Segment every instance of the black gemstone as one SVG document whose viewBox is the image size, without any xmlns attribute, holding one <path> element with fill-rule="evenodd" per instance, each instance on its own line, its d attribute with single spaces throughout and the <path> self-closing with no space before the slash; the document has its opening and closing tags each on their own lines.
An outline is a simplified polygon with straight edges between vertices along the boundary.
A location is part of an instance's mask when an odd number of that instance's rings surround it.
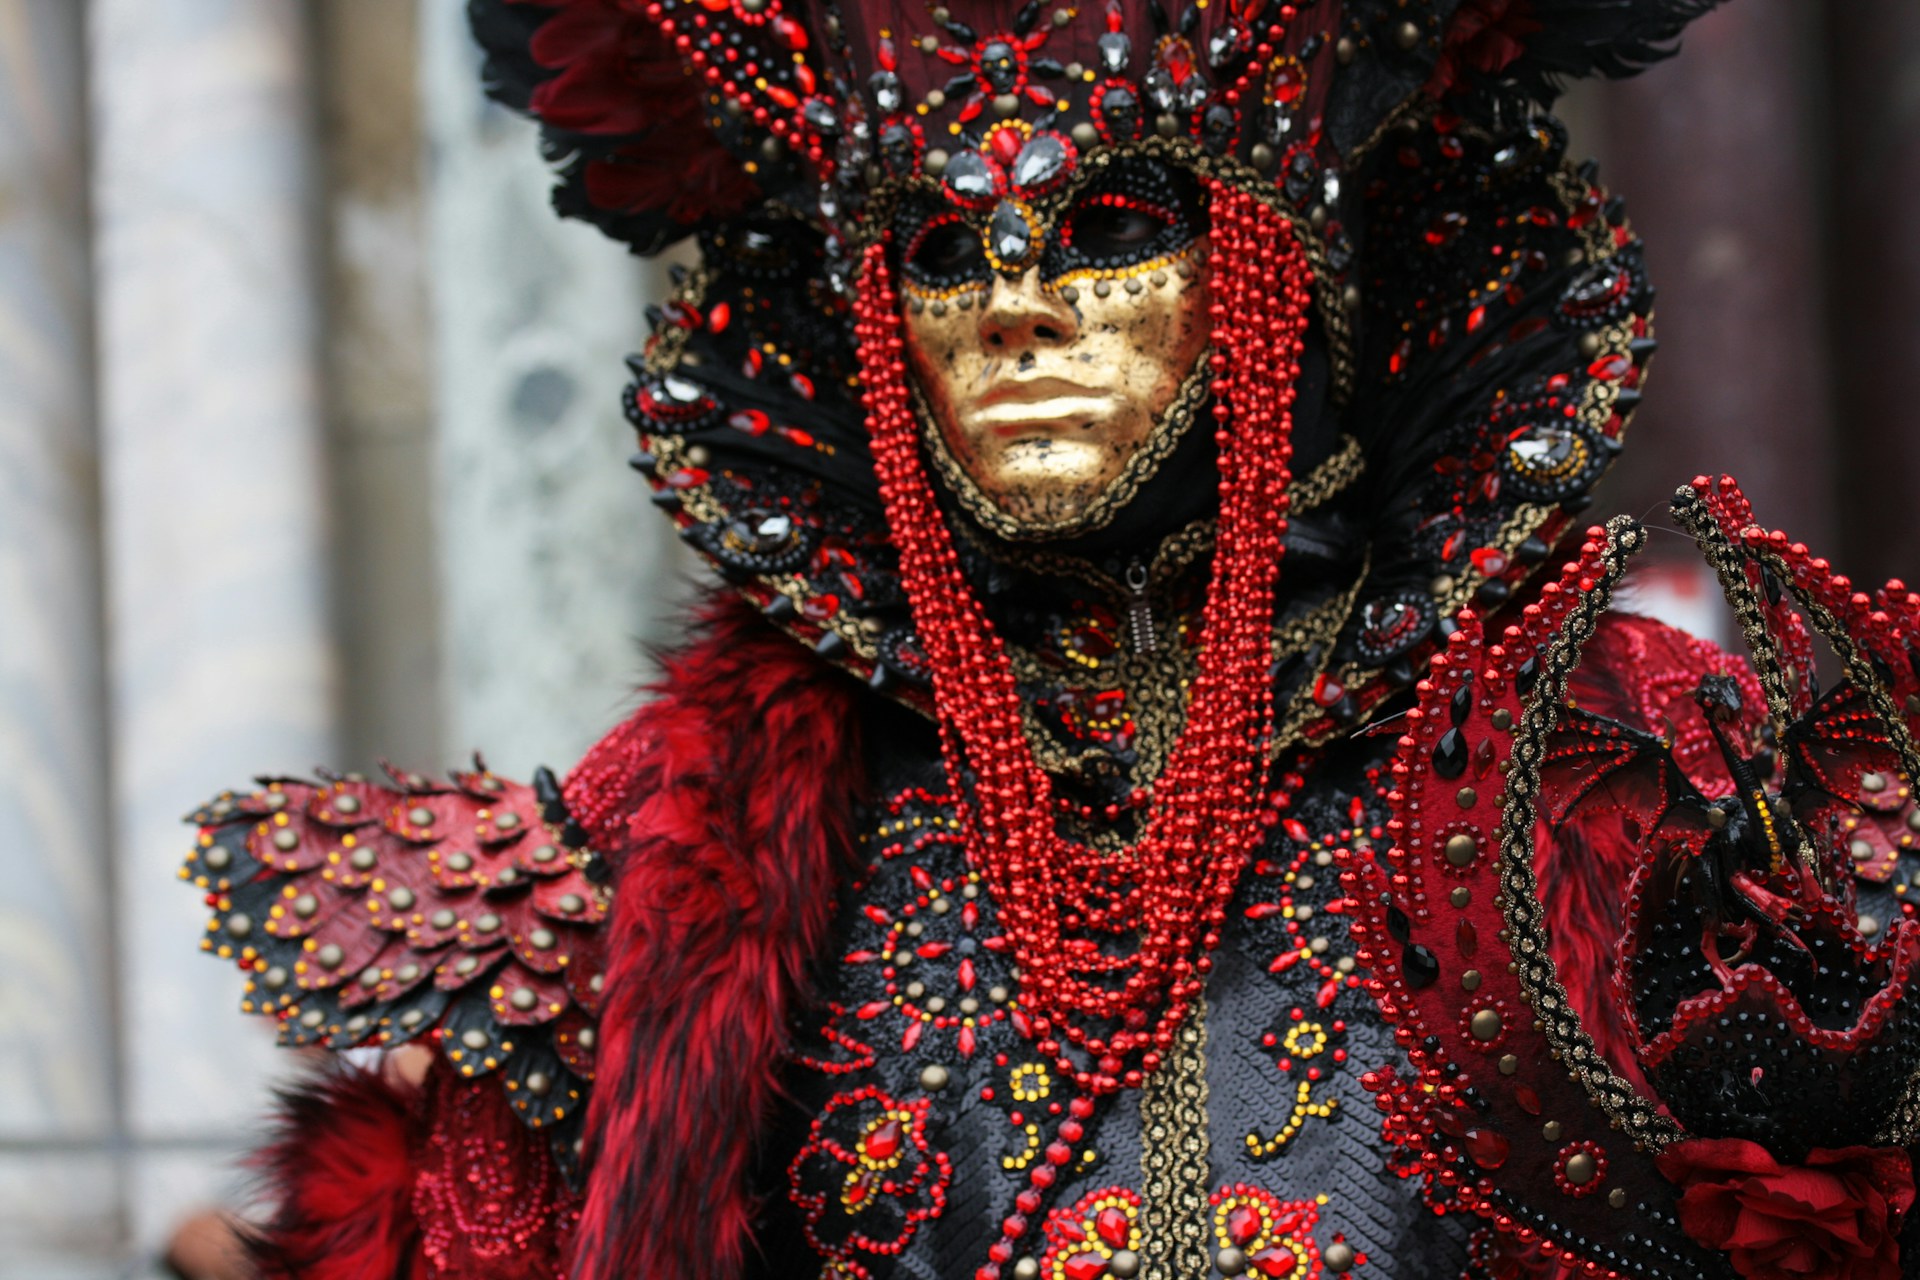
<svg viewBox="0 0 1920 1280">
<path fill-rule="evenodd" d="M 1119 32 L 1108 32 L 1098 37 L 1097 46 L 1101 69 L 1106 75 L 1115 76 L 1125 73 L 1131 58 L 1131 43 L 1128 36 Z"/>
<path fill-rule="evenodd" d="M 1431 950 L 1422 945 L 1415 944 L 1406 948 L 1402 958 L 1402 970 L 1408 985 L 1416 989 L 1422 989 L 1432 986 L 1440 977 L 1440 963 Z"/>
<path fill-rule="evenodd" d="M 1463 776 L 1469 761 L 1469 750 L 1465 739 L 1459 728 L 1450 728 L 1440 739 L 1432 753 L 1433 771 L 1442 779 L 1453 780 Z"/>
<path fill-rule="evenodd" d="M 944 172 L 946 184 L 955 195 L 965 201 L 982 201 L 995 195 L 994 176 L 984 157 L 974 150 L 962 150 L 950 159 Z"/>
<path fill-rule="evenodd" d="M 1389 934 L 1395 941 L 1405 944 L 1410 940 L 1411 924 L 1405 914 L 1396 906 L 1389 906 L 1386 915 L 1386 922 Z"/>
<path fill-rule="evenodd" d="M 1208 39 L 1209 61 L 1216 70 L 1224 68 L 1244 55 L 1252 42 L 1248 29 L 1236 21 L 1230 20 Z"/>
<path fill-rule="evenodd" d="M 900 80 L 895 73 L 883 70 L 875 73 L 869 78 L 868 87 L 882 113 L 890 115 L 900 111 L 904 103 L 904 94 Z"/>
<path fill-rule="evenodd" d="M 830 105 L 818 98 L 808 100 L 803 109 L 804 116 L 809 125 L 824 137 L 833 137 L 839 132 L 839 119 Z"/>
<path fill-rule="evenodd" d="M 1521 664 L 1515 674 L 1515 686 L 1517 691 L 1523 695 L 1530 694 L 1537 681 L 1539 674 L 1539 659 L 1537 653 Z"/>
<path fill-rule="evenodd" d="M 1030 189 L 1044 187 L 1062 174 L 1068 163 L 1068 153 L 1061 139 L 1055 134 L 1042 134 L 1035 137 L 1022 148 L 1013 163 L 1012 180 L 1017 189 Z"/>
<path fill-rule="evenodd" d="M 1452 697 L 1449 710 L 1452 723 L 1456 726 L 1463 725 L 1471 712 L 1473 697 L 1473 686 L 1469 683 L 1463 685 Z"/>
<path fill-rule="evenodd" d="M 995 208 L 989 224 L 989 241 L 994 257 L 1003 265 L 1020 265 L 1025 263 L 1033 248 L 1032 230 L 1026 218 L 1018 207 L 1010 202 L 1003 202 Z"/>
</svg>

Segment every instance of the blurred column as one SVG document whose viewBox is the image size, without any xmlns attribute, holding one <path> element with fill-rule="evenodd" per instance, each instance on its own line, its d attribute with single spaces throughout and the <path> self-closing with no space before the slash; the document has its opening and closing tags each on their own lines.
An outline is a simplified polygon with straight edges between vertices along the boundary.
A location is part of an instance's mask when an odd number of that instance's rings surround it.
<svg viewBox="0 0 1920 1280">
<path fill-rule="evenodd" d="M 396 0 L 330 0 L 313 8 L 321 81 L 317 91 L 323 113 L 320 140 L 326 214 L 326 372 L 335 515 L 338 618 L 345 671 L 342 764 L 370 770 L 382 756 L 415 770 L 436 771 L 454 763 L 440 745 L 440 657 L 434 524 L 432 341 L 429 324 L 416 6 Z"/>
<path fill-rule="evenodd" d="M 1691 25 L 1681 56 L 1610 92 L 1610 187 L 1624 195 L 1636 230 L 1645 236 L 1650 274 L 1659 293 L 1656 326 L 1661 348 L 1610 501 L 1645 511 L 1697 473 L 1732 472 L 1743 483 L 1763 521 L 1816 545 L 1831 545 L 1836 522 L 1832 489 L 1835 461 L 1827 389 L 1820 199 L 1826 138 L 1820 86 L 1818 7 L 1795 0 L 1739 0 Z"/>
<path fill-rule="evenodd" d="M 310 176 L 308 42 L 299 0 L 97 0 L 89 6 L 101 422 L 110 679 L 128 1125 L 138 1152 L 131 1195 L 137 1237 L 149 1238 L 180 1205 L 215 1188 L 219 1144 L 256 1140 L 266 1078 L 289 1064 L 271 1048 L 271 1027 L 238 1015 L 239 977 L 230 967 L 196 953 L 205 910 L 173 873 L 192 834 L 177 819 L 190 806 L 259 772 L 302 772 L 335 756 L 335 658 L 329 626 L 325 462 L 318 398 Z"/>
<path fill-rule="evenodd" d="M 105 811 L 107 764 L 102 715 L 95 440 L 92 420 L 82 10 L 70 0 L 0 0 L 0 621 L 0 925 L 0 1255 L 30 1267 L 56 1249 L 106 1256 L 116 1232 L 117 1196 L 104 1152 L 115 1128 L 112 946 Z"/>
<path fill-rule="evenodd" d="M 646 675 L 641 643 L 670 624 L 676 576 L 686 563 L 669 523 L 645 501 L 645 486 L 623 465 L 634 444 L 618 402 L 628 376 L 621 359 L 645 340 L 644 303 L 660 295 L 660 276 L 585 224 L 559 222 L 548 207 L 550 184 L 532 126 L 482 98 L 478 53 L 468 33 L 462 0 L 421 0 L 432 300 L 436 340 L 437 475 L 446 747 L 452 752 L 482 748 L 495 768 L 520 777 L 542 762 L 563 770 L 632 704 L 633 687 Z"/>
<path fill-rule="evenodd" d="M 1920 414 L 1913 403 L 1912 370 L 1920 352 L 1920 238 L 1914 234 L 1915 209 L 1920 207 L 1920 7 L 1908 0 L 1853 0 L 1843 5 L 1821 6 L 1830 31 L 1832 102 L 1828 131 L 1835 170 L 1832 275 L 1836 389 L 1841 425 L 1838 459 L 1844 550 L 1831 553 L 1858 580 L 1869 584 L 1893 575 L 1920 583 Z"/>
</svg>

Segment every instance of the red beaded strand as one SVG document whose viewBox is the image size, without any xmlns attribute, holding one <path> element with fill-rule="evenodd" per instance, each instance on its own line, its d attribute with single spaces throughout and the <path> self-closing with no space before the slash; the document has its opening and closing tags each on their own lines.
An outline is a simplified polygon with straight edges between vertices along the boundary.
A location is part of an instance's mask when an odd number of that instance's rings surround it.
<svg viewBox="0 0 1920 1280">
<path fill-rule="evenodd" d="M 1102 1094 L 1138 1084 L 1158 1065 L 1204 983 L 1234 887 L 1265 827 L 1259 793 L 1273 714 L 1270 660 L 1272 612 L 1285 531 L 1293 392 L 1309 310 L 1310 268 L 1285 219 L 1249 193 L 1210 183 L 1209 293 L 1213 411 L 1219 448 L 1220 504 L 1212 577 L 1202 615 L 1203 645 L 1185 727 L 1153 794 L 1142 836 L 1132 847 L 1110 854 L 1067 840 L 1056 829 L 1052 783 L 1027 744 L 1007 650 L 965 578 L 924 467 L 906 381 L 901 319 L 884 241 L 865 252 L 855 325 L 876 471 L 920 642 L 931 662 L 943 751 L 960 796 L 970 855 L 986 879 L 1023 976 L 1023 996 L 1035 1045 L 1084 1090 Z M 1137 939 L 1134 951 L 1112 956 L 1090 939 L 1093 934 Z M 1082 1070 L 1064 1051 L 1070 1044 L 1094 1060 L 1094 1070 Z"/>
</svg>

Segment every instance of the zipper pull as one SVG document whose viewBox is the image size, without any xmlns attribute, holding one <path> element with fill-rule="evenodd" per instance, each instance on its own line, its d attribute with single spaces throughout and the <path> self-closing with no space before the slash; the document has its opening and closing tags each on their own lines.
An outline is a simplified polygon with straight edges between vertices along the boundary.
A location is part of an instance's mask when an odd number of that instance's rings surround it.
<svg viewBox="0 0 1920 1280">
<path fill-rule="evenodd" d="M 1136 558 L 1129 562 L 1125 572 L 1125 584 L 1131 594 L 1128 610 L 1128 625 L 1132 649 L 1137 654 L 1151 654 L 1157 651 L 1157 641 L 1151 608 L 1146 593 L 1149 577 L 1148 570 L 1142 561 Z"/>
</svg>

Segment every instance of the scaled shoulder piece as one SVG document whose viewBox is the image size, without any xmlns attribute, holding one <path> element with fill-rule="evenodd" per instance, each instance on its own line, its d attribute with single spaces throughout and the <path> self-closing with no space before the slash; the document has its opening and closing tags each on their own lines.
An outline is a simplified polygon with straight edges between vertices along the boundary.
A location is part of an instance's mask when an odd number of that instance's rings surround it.
<svg viewBox="0 0 1920 1280">
<path fill-rule="evenodd" d="M 461 1077 L 497 1076 L 520 1119 L 548 1135 L 560 1166 L 572 1176 L 577 1167 L 576 1145 L 594 1071 L 594 1040 L 603 980 L 601 925 L 609 909 L 600 859 L 586 849 L 550 773 L 541 769 L 532 787 L 498 778 L 479 761 L 444 784 L 390 770 L 387 786 L 347 774 L 310 781 L 272 777 L 248 794 L 227 793 L 188 817 L 201 831 L 181 875 L 204 890 L 213 913 L 202 948 L 236 961 L 247 977 L 243 1010 L 276 1018 L 285 1045 L 386 1046 L 428 1036 Z"/>
<path fill-rule="evenodd" d="M 1490 633 L 1470 612 L 1432 664 L 1394 761 L 1392 849 L 1385 863 L 1343 854 L 1368 984 L 1418 1074 L 1370 1073 L 1386 1128 L 1437 1205 L 1483 1213 L 1512 1244 L 1604 1276 L 1667 1278 L 1745 1274 L 1697 1186 L 1741 1162 L 1786 1178 L 1837 1179 L 1821 1169 L 1871 1167 L 1860 1230 L 1891 1251 L 1914 1187 L 1904 1148 L 1914 1143 L 1920 1031 L 1910 993 L 1920 965 L 1920 927 L 1901 910 L 1875 921 L 1860 914 L 1855 864 L 1879 854 L 1861 795 L 1906 789 L 1916 775 L 1918 600 L 1897 583 L 1877 595 L 1859 591 L 1803 546 L 1758 526 L 1733 482 L 1696 480 L 1673 504 L 1719 577 L 1752 658 L 1752 671 L 1703 660 L 1688 690 L 1664 690 L 1646 706 L 1578 697 L 1575 670 L 1610 644 L 1602 620 L 1645 531 L 1626 517 L 1590 531 L 1577 559 L 1503 630 Z M 1626 917 L 1608 974 L 1570 960 L 1537 876 L 1569 833 L 1594 823 L 1625 833 L 1635 866 L 1630 883 L 1614 885 Z M 1845 678 L 1821 694 L 1811 654 L 1817 638 L 1837 653 Z M 1588 1014 L 1595 999 L 1611 999 L 1617 1035 L 1601 1037 Z M 1808 1228 L 1810 1257 L 1854 1246 Z"/>
</svg>

